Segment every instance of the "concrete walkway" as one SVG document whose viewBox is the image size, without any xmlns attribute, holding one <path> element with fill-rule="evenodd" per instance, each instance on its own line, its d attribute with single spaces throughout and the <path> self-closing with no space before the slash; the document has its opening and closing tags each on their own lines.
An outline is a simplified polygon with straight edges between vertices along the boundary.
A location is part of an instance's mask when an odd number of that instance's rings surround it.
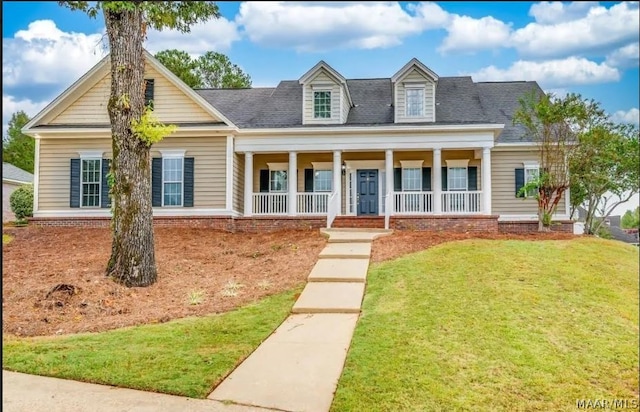
<svg viewBox="0 0 640 412">
<path fill-rule="evenodd" d="M 172 412 L 180 411 L 189 412 L 264 412 L 270 410 L 262 408 L 237 405 L 227 405 L 221 402 L 205 399 L 193 399 L 189 398 L 80 382 L 69 380 L 11 372 L 3 370 L 2 375 L 2 394 L 3 398 L 2 407 L 2 412 L 33 412 L 37 411 L 58 412 Z"/>
<path fill-rule="evenodd" d="M 308 276 L 308 283 L 292 308 L 292 315 L 210 394 L 209 399 L 287 411 L 304 412 L 326 412 L 330 408 L 359 314 L 364 293 L 372 240 L 390 232 L 381 230 L 374 231 L 353 229 L 323 230 L 329 237 L 328 244 L 320 254 L 320 258 Z"/>
</svg>

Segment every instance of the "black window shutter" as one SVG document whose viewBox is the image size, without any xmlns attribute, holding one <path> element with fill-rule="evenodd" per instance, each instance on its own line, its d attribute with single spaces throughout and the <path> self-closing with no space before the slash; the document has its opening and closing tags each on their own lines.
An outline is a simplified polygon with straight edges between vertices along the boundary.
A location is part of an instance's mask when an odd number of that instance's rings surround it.
<svg viewBox="0 0 640 412">
<path fill-rule="evenodd" d="M 152 207 L 162 207 L 162 158 L 153 158 L 152 161 Z"/>
<path fill-rule="evenodd" d="M 269 192 L 269 170 L 267 169 L 261 169 L 260 172 L 260 187 L 259 185 L 260 192 Z"/>
<path fill-rule="evenodd" d="M 110 167 L 111 159 L 102 159 L 102 170 L 101 193 L 101 208 L 109 208 L 111 205 L 111 198 L 109 192 L 109 187 L 107 177 L 110 171 Z"/>
<path fill-rule="evenodd" d="M 80 159 L 70 159 L 70 208 L 79 208 L 80 206 Z"/>
<path fill-rule="evenodd" d="M 429 167 L 423 167 L 422 170 L 422 191 L 431 191 L 431 168 Z"/>
<path fill-rule="evenodd" d="M 154 79 L 145 79 L 145 106 L 149 106 L 152 110 L 153 109 L 154 93 Z"/>
<path fill-rule="evenodd" d="M 304 191 L 307 192 L 313 192 L 314 190 L 314 170 L 312 169 L 304 169 Z"/>
<path fill-rule="evenodd" d="M 442 176 L 441 174 L 442 189 L 443 191 L 447 191 L 447 181 L 448 183 L 447 174 L 447 167 L 442 167 Z"/>
<path fill-rule="evenodd" d="M 524 194 L 519 193 L 520 189 L 524 186 L 525 182 L 524 181 L 524 169 L 522 168 L 516 168 L 515 171 L 515 191 L 516 197 L 524 197 Z"/>
<path fill-rule="evenodd" d="M 468 178 L 468 190 L 471 191 L 476 191 L 478 186 L 477 183 L 477 167 L 475 166 L 470 166 L 467 168 Z"/>
<path fill-rule="evenodd" d="M 183 207 L 193 207 L 194 201 L 194 157 L 185 157 L 184 160 L 184 192 Z"/>
<path fill-rule="evenodd" d="M 394 191 L 398 192 L 402 191 L 402 169 L 400 168 L 394 168 Z"/>
</svg>

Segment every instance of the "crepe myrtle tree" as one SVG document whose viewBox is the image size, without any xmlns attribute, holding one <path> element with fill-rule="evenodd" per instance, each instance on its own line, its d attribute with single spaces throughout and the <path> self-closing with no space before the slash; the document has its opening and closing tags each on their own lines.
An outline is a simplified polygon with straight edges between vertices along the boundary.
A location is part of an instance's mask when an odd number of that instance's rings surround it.
<svg viewBox="0 0 640 412">
<path fill-rule="evenodd" d="M 580 144 L 580 136 L 589 130 L 608 121 L 607 117 L 596 101 L 583 99 L 579 94 L 569 94 L 561 98 L 538 91 L 533 91 L 519 100 L 520 104 L 513 117 L 514 124 L 521 124 L 525 129 L 526 135 L 537 145 L 540 169 L 537 180 L 528 183 L 521 189 L 523 194 L 534 192 L 537 200 L 539 231 L 550 231 L 553 217 L 564 194 L 571 184 L 570 163 Z"/>
<path fill-rule="evenodd" d="M 189 32 L 192 25 L 219 17 L 218 7 L 214 2 L 202 1 L 59 1 L 61 6 L 86 13 L 89 17 L 95 18 L 101 10 L 104 17 L 110 53 L 111 73 L 111 89 L 107 108 L 111 125 L 113 159 L 110 172 L 112 207 L 112 252 L 106 268 L 107 275 L 126 286 L 147 286 L 156 282 L 157 276 L 154 249 L 153 220 L 151 202 L 150 146 L 175 130 L 155 120 L 149 107 L 145 107 L 144 90 L 144 62 L 143 45 L 148 29 L 162 30 L 167 29 Z"/>
</svg>

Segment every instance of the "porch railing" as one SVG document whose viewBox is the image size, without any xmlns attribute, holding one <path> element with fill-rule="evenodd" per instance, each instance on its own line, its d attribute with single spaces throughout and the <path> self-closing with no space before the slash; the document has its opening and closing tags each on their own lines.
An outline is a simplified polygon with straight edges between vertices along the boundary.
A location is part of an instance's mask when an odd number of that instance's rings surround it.
<svg viewBox="0 0 640 412">
<path fill-rule="evenodd" d="M 333 191 L 328 199 L 327 212 L 327 228 L 331 228 L 331 226 L 335 218 L 338 214 L 341 206 L 338 201 L 337 191 Z"/>
<path fill-rule="evenodd" d="M 297 193 L 297 213 L 307 215 L 323 215 L 327 213 L 328 207 L 328 202 L 330 193 Z"/>
<path fill-rule="evenodd" d="M 393 205 L 395 214 L 418 214 L 433 213 L 433 199 L 432 192 L 393 192 Z"/>
<path fill-rule="evenodd" d="M 481 212 L 482 198 L 482 191 L 451 191 L 451 192 L 442 192 L 442 213 L 477 213 Z"/>
<path fill-rule="evenodd" d="M 253 215 L 283 215 L 288 213 L 288 193 L 253 193 Z"/>
</svg>

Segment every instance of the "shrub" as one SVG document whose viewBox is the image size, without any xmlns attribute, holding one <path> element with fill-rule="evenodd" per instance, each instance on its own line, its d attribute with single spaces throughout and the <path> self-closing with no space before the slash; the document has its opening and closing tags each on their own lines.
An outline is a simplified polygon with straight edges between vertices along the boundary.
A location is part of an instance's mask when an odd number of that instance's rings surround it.
<svg viewBox="0 0 640 412">
<path fill-rule="evenodd" d="M 13 192 L 10 197 L 10 206 L 12 211 L 15 215 L 17 220 L 21 221 L 22 220 L 33 215 L 33 202 L 34 198 L 33 185 L 31 184 L 21 186 Z"/>
</svg>

